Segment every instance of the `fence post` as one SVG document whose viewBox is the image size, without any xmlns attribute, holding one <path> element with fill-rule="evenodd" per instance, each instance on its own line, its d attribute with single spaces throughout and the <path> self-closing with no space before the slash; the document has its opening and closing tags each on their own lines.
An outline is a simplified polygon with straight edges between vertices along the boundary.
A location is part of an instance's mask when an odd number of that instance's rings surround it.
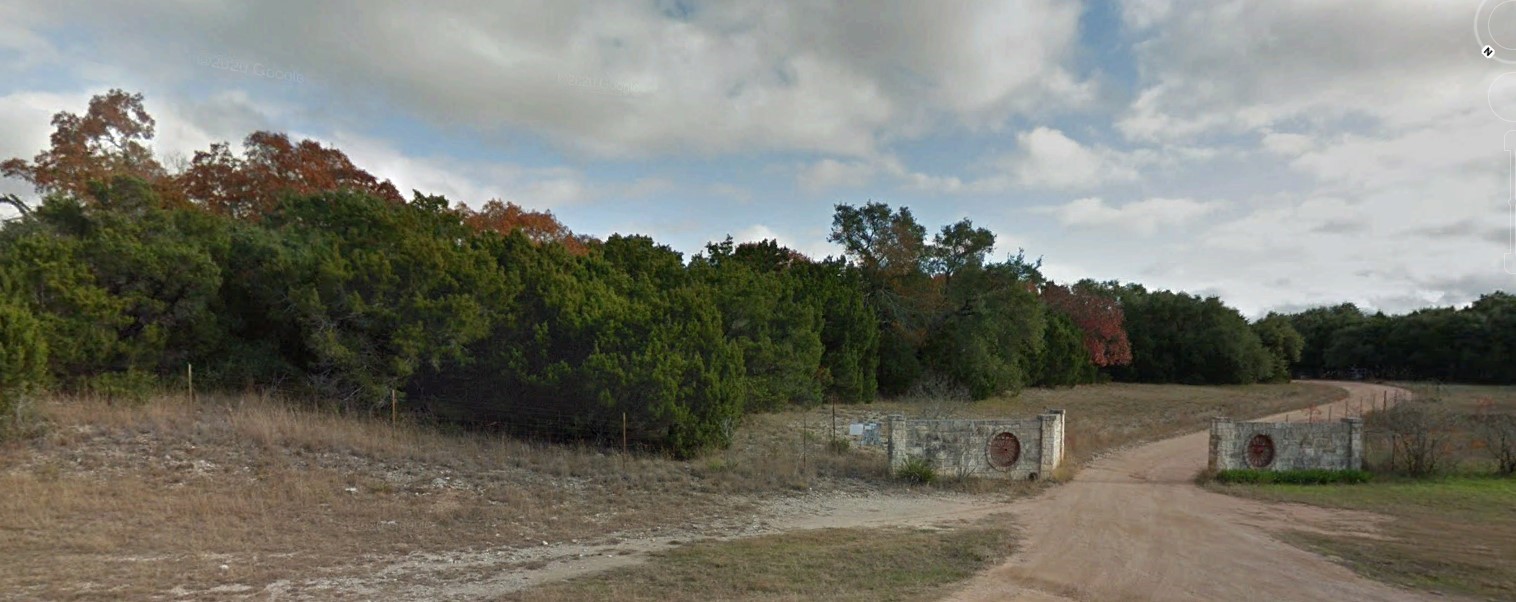
<svg viewBox="0 0 1516 602">
<path fill-rule="evenodd" d="M 187 364 L 187 383 L 190 400 L 192 404 L 196 402 L 196 397 L 194 388 L 193 373 L 193 366 L 192 363 Z"/>
<path fill-rule="evenodd" d="M 627 422 L 627 417 L 625 412 L 623 412 L 622 417 L 623 453 L 624 457 L 628 452 Z"/>
<path fill-rule="evenodd" d="M 397 390 L 392 387 L 391 396 L 391 409 L 392 427 L 396 426 L 398 421 L 397 394 Z"/>
</svg>

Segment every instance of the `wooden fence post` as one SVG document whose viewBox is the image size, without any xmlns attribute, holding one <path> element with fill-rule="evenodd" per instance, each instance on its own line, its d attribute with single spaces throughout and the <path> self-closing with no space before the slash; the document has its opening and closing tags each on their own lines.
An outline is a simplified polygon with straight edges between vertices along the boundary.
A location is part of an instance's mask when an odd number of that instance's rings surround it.
<svg viewBox="0 0 1516 602">
<path fill-rule="evenodd" d="M 193 366 L 192 363 L 187 365 L 187 384 L 189 396 L 192 403 L 196 403 L 196 397 L 193 378 Z"/>
<path fill-rule="evenodd" d="M 397 390 L 392 388 L 391 401 L 391 407 L 392 427 L 396 426 L 398 420 L 397 397 Z"/>
</svg>

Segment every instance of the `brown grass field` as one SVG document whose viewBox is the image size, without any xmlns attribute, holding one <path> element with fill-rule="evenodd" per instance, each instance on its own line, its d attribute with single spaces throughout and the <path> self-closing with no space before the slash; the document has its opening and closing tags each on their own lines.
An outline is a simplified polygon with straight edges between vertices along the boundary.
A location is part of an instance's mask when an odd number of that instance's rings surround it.
<svg viewBox="0 0 1516 602">
<path fill-rule="evenodd" d="M 831 408 L 748 417 L 731 447 L 688 462 L 577 446 L 526 442 L 488 435 L 303 410 L 253 398 L 203 396 L 198 403 L 166 395 L 138 405 L 112 405 L 92 399 L 47 398 L 35 403 L 26 438 L 0 443 L 0 533 L 6 557 L 0 565 L 0 599 L 115 599 L 163 596 L 242 597 L 303 579 L 367 575 L 405 555 L 463 550 L 485 553 L 575 540 L 632 538 L 751 515 L 765 501 L 801 493 L 840 492 L 861 496 L 909 490 L 886 475 L 881 449 L 853 447 L 842 453 L 827 450 Z M 1315 384 L 1234 387 L 1101 385 L 1054 391 L 1032 390 L 1017 397 L 941 407 L 895 402 L 838 407 L 838 424 L 893 413 L 952 412 L 967 416 L 1019 415 L 1057 406 L 1068 410 L 1071 457 L 1082 461 L 1108 449 L 1204 428 L 1213 415 L 1258 416 L 1339 398 L 1341 390 Z M 711 555 L 744 554 L 734 543 L 710 543 Z M 772 540 L 804 548 L 807 538 Z M 1008 491 L 993 484 L 958 489 Z M 677 556 L 653 564 L 683 563 Z"/>
</svg>

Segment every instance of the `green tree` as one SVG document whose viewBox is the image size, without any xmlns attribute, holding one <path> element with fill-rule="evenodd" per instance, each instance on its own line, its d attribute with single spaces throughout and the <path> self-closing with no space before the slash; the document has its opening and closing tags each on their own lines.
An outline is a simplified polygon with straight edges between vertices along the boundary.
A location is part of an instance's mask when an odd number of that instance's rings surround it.
<svg viewBox="0 0 1516 602">
<path fill-rule="evenodd" d="M 878 316 L 866 302 L 865 287 L 861 273 L 841 260 L 830 260 L 820 263 L 802 263 L 794 269 L 804 283 L 804 296 L 822 309 L 821 338 L 823 345 L 822 367 L 828 395 L 833 399 L 844 402 L 869 402 L 875 398 L 878 388 L 878 372 L 880 361 L 880 336 Z"/>
<path fill-rule="evenodd" d="M 1326 358 L 1326 353 L 1338 331 L 1363 322 L 1365 317 L 1361 310 L 1349 303 L 1330 307 L 1315 308 L 1286 316 L 1294 328 L 1304 339 L 1300 360 L 1297 366 L 1299 370 L 1317 377 L 1326 376 L 1329 368 Z"/>
<path fill-rule="evenodd" d="M 861 207 L 840 204 L 835 207 L 832 230 L 828 240 L 843 245 L 846 255 L 860 271 L 864 279 L 867 303 L 879 319 L 879 354 L 877 381 L 880 391 L 888 396 L 905 392 L 921 375 L 925 368 L 919 355 L 937 322 L 944 316 L 945 304 L 941 287 L 924 271 L 930 259 L 925 228 L 916 221 L 909 208 L 893 209 L 882 203 L 870 202 Z"/>
<path fill-rule="evenodd" d="M 41 324 L 26 306 L 17 300 L 8 290 L 2 274 L 0 274 L 0 425 L 8 421 L 22 394 L 45 382 L 47 369 L 47 344 L 42 334 Z"/>
<path fill-rule="evenodd" d="M 706 254 L 694 257 L 690 268 L 712 291 L 722 314 L 725 335 L 741 350 L 746 373 L 746 407 L 755 410 L 774 410 L 792 403 L 808 405 L 820 402 L 824 387 L 830 384 L 820 368 L 824 349 L 821 338 L 823 312 L 819 305 L 804 296 L 804 283 L 786 268 L 773 266 L 757 249 L 738 256 L 729 236 L 724 242 L 707 245 Z M 763 244 L 777 250 L 777 244 L 769 241 Z"/>
<path fill-rule="evenodd" d="M 981 399 L 1003 393 L 1015 393 L 1038 379 L 1041 367 L 1039 357 L 1045 348 L 1046 311 L 1034 292 L 1032 284 L 1023 279 L 1013 263 L 1003 263 L 962 271 L 947 290 L 948 301 L 954 309 L 945 315 L 934 325 L 924 353 L 926 364 L 936 372 L 948 376 L 966 388 L 974 398 Z"/>
<path fill-rule="evenodd" d="M 1035 385 L 1047 387 L 1062 387 L 1091 382 L 1095 379 L 1095 367 L 1084 344 L 1084 335 L 1068 315 L 1051 312 L 1047 318 L 1047 326 L 1044 332 L 1043 351 L 1039 358 L 1039 371 Z"/>
<path fill-rule="evenodd" d="M 1133 363 L 1129 366 L 1112 368 L 1112 375 L 1119 379 L 1140 382 L 1166 382 L 1192 384 L 1244 384 L 1257 382 L 1272 373 L 1272 358 L 1246 320 L 1234 309 L 1227 307 L 1214 297 L 1203 298 L 1188 294 L 1165 291 L 1150 292 L 1138 285 L 1127 285 L 1119 290 L 1132 350 Z"/>
<path fill-rule="evenodd" d="M 1270 356 L 1270 364 L 1268 372 L 1263 380 L 1271 382 L 1288 382 L 1291 377 L 1291 367 L 1300 360 L 1305 340 L 1294 328 L 1285 316 L 1275 313 L 1271 313 L 1251 326 Z"/>
<path fill-rule="evenodd" d="M 261 299 L 265 305 L 255 310 L 288 322 L 296 329 L 302 346 L 297 360 L 313 386 L 329 397 L 357 408 L 377 408 L 388 401 L 391 389 L 402 388 L 422 367 L 464 360 L 466 347 L 490 332 L 490 312 L 486 301 L 504 297 L 504 282 L 489 255 L 464 243 L 471 235 L 450 210 L 445 199 L 417 194 L 412 202 L 399 205 L 358 192 L 339 192 L 289 198 L 265 221 L 281 235 L 275 247 L 261 249 L 269 255 L 241 286 L 265 288 L 266 293 L 237 292 L 239 299 Z"/>
<path fill-rule="evenodd" d="M 423 375 L 409 389 L 445 417 L 495 423 L 522 433 L 619 441 L 624 415 L 629 437 L 687 456 L 706 448 L 727 445 L 743 408 L 745 377 L 740 348 L 724 336 L 722 315 L 712 300 L 712 291 L 683 268 L 680 255 L 643 237 L 614 236 L 582 257 L 576 257 L 561 245 L 536 245 L 518 231 L 504 237 L 486 232 L 481 242 L 509 283 L 491 333 L 468 348 L 471 361 L 452 364 Z"/>
</svg>

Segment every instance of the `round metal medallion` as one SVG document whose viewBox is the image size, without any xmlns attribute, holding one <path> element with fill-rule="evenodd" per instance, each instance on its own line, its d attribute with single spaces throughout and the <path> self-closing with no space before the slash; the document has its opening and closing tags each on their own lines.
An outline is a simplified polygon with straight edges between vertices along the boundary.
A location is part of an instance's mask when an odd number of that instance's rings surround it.
<svg viewBox="0 0 1516 602">
<path fill-rule="evenodd" d="M 991 466 L 998 469 L 1005 470 L 1015 465 L 1019 458 L 1021 451 L 1020 441 L 1010 432 L 1001 432 L 991 438 L 988 445 L 988 459 Z"/>
<path fill-rule="evenodd" d="M 1271 438 L 1264 434 L 1255 434 L 1248 442 L 1246 450 L 1246 459 L 1249 466 L 1253 468 L 1263 468 L 1269 466 L 1275 459 L 1275 447 Z"/>
</svg>

